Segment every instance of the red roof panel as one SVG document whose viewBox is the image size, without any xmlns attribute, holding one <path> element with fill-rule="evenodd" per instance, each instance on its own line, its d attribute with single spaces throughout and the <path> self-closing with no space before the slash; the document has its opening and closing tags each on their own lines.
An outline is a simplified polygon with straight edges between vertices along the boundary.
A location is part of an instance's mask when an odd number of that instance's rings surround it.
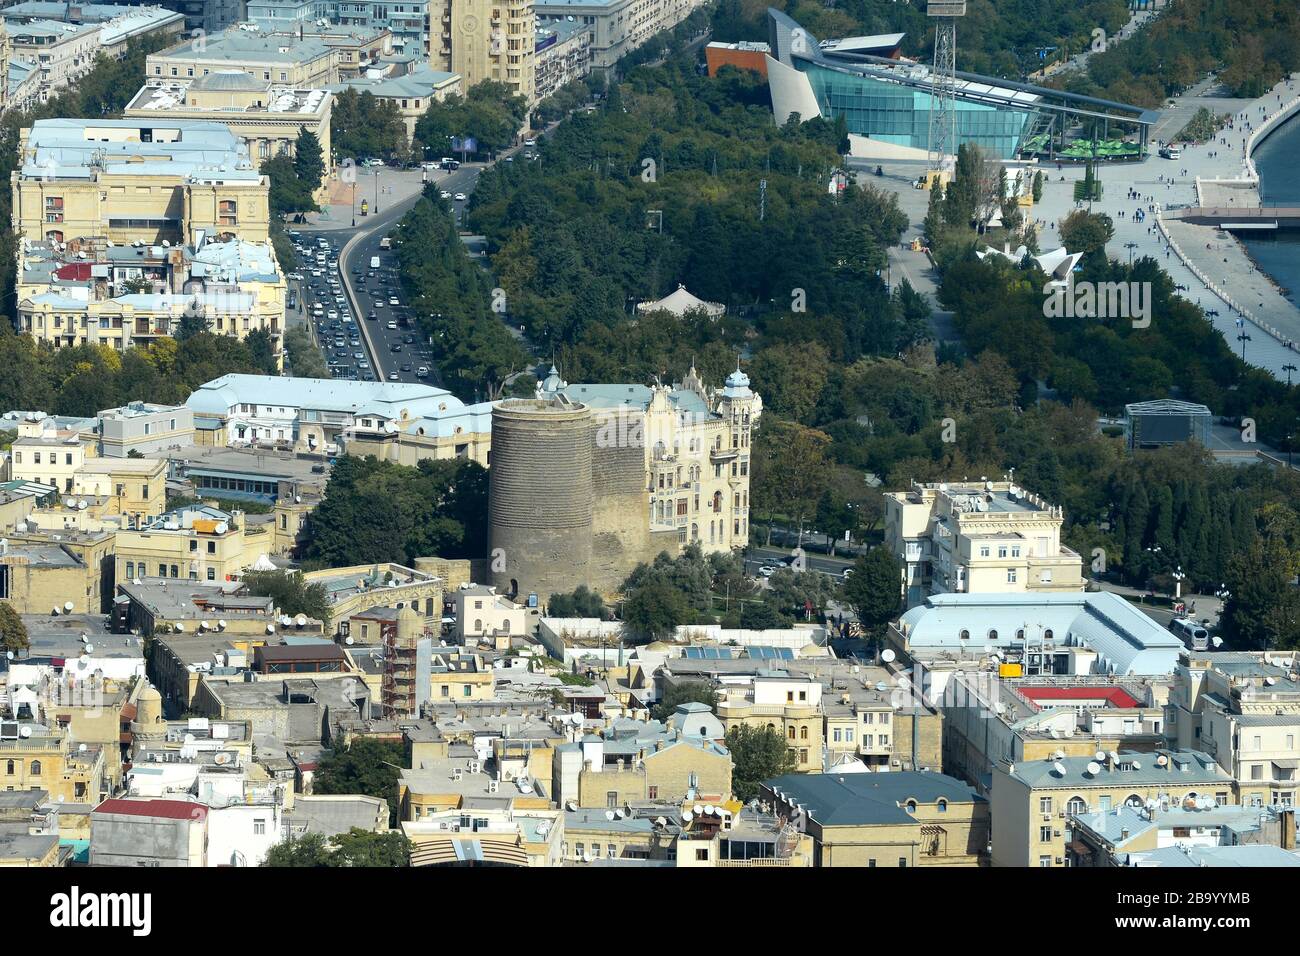
<svg viewBox="0 0 1300 956">
<path fill-rule="evenodd" d="M 158 799 L 144 800 L 108 799 L 95 808 L 93 813 L 105 813 L 173 819 L 188 819 L 205 820 L 209 809 L 203 804 L 184 801 Z"/>
</svg>

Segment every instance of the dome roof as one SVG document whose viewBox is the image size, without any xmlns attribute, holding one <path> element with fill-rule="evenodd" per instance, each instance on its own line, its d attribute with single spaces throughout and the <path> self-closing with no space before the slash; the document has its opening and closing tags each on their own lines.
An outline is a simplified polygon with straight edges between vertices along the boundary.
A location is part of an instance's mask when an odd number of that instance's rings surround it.
<svg viewBox="0 0 1300 956">
<path fill-rule="evenodd" d="M 561 378 L 555 365 L 551 365 L 548 374 L 541 384 L 542 390 L 548 392 L 556 392 L 564 388 L 566 384 Z"/>
<path fill-rule="evenodd" d="M 154 701 L 161 701 L 161 693 L 151 685 L 143 688 L 138 696 L 137 701 L 143 701 L 147 700 Z"/>
<path fill-rule="evenodd" d="M 748 387 L 750 383 L 748 376 L 740 369 L 736 369 L 726 378 L 726 386 L 730 388 L 737 388 Z"/>
</svg>

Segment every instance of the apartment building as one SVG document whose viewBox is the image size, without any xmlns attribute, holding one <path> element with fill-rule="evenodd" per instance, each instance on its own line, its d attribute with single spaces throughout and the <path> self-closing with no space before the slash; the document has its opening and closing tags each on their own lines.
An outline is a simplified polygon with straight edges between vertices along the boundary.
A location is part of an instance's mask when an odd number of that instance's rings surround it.
<svg viewBox="0 0 1300 956">
<path fill-rule="evenodd" d="M 720 690 L 716 713 L 726 730 L 743 725 L 759 729 L 772 729 L 779 733 L 796 759 L 795 769 L 800 772 L 820 771 L 822 767 L 823 721 L 821 706 L 823 686 L 819 680 L 775 669 L 760 669 L 747 685 L 724 684 Z"/>
<path fill-rule="evenodd" d="M 1081 556 L 1061 544 L 1062 510 L 1010 481 L 966 483 L 913 483 L 908 491 L 885 494 L 885 542 L 905 569 L 905 595 L 908 608 L 920 604 L 927 595 L 943 593 L 1052 593 L 1084 590 Z"/>
<path fill-rule="evenodd" d="M 539 22 L 536 28 L 534 89 L 537 100 L 544 99 L 569 83 L 587 76 L 591 70 L 593 31 L 587 24 L 566 20 L 553 20 L 544 25 Z"/>
<path fill-rule="evenodd" d="M 448 96 L 457 95 L 463 92 L 463 78 L 457 73 L 433 69 L 421 62 L 402 74 L 389 70 L 379 75 L 367 75 L 346 79 L 330 88 L 335 95 L 348 89 L 369 94 L 392 105 L 402 117 L 405 126 L 408 143 L 413 139 L 416 124 L 432 103 L 445 101 Z"/>
<path fill-rule="evenodd" d="M 966 784 L 938 773 L 905 771 L 895 773 L 817 774 L 789 774 L 761 784 L 759 802 L 813 841 L 813 865 L 823 867 L 907 868 L 921 866 L 971 867 L 986 865 L 991 812 L 987 801 Z"/>
<path fill-rule="evenodd" d="M 127 458 L 132 452 L 145 457 L 165 456 L 166 452 L 192 445 L 194 441 L 193 412 L 186 406 L 171 406 L 139 401 L 133 401 L 122 407 L 103 410 L 98 413 L 99 425 L 99 455 L 106 458 Z"/>
<path fill-rule="evenodd" d="M 952 679 L 936 703 L 944 716 L 943 766 L 947 772 L 978 784 L 999 761 L 1030 762 L 1054 756 L 1059 751 L 1070 757 L 1091 757 L 1098 752 L 1153 752 L 1167 745 L 1164 702 L 1169 683 L 1151 680 L 1090 677 L 999 679 L 995 670 L 967 670 Z"/>
<path fill-rule="evenodd" d="M 1067 865 L 1067 850 L 1073 840 L 1071 831 L 1073 818 L 1096 812 L 1106 813 L 1125 806 L 1147 806 L 1149 800 L 1166 807 L 1200 799 L 1222 805 L 1238 803 L 1235 782 L 1206 752 L 1162 749 L 1154 753 L 1100 752 L 1091 756 L 1071 756 L 1056 752 L 1043 759 L 1016 762 L 1000 761 L 993 769 L 990 802 L 993 822 L 992 859 L 994 866 L 1031 867 L 1059 867 Z"/>
<path fill-rule="evenodd" d="M 228 128 L 217 123 L 181 122 L 157 125 L 137 120 L 46 119 L 23 131 L 20 141 L 20 167 L 12 173 L 13 226 L 27 241 L 76 245 L 83 253 L 107 248 L 108 240 L 118 245 L 169 243 L 197 246 L 206 238 L 229 238 L 264 244 L 268 238 L 268 182 L 254 169 L 246 150 Z"/>
<path fill-rule="evenodd" d="M 455 633 L 462 644 L 493 643 L 523 636 L 527 630 L 528 609 L 497 594 L 494 588 L 477 585 L 455 591 L 451 595 L 456 617 Z"/>
<path fill-rule="evenodd" d="M 597 69 L 609 69 L 621 57 L 641 46 L 654 35 L 674 27 L 702 5 L 700 0 L 540 0 L 531 4 L 540 24 L 547 26 L 559 22 L 573 22 L 588 27 L 592 32 L 591 65 Z"/>
<path fill-rule="evenodd" d="M 533 4 L 527 0 L 440 0 L 430 6 L 429 62 L 439 69 L 459 74 L 466 90 L 486 80 L 501 82 L 530 104 L 535 102 L 535 65 L 536 21 Z"/>
<path fill-rule="evenodd" d="M 203 42 L 183 42 L 150 56 L 146 68 L 147 80 L 183 80 L 197 78 L 216 72 L 242 71 L 254 79 L 296 89 L 319 89 L 383 66 L 381 60 L 393 52 L 393 39 L 388 30 L 317 22 L 310 24 L 301 24 L 286 32 L 263 32 L 246 23 L 203 38 Z"/>
<path fill-rule="evenodd" d="M 11 59 L 26 63 L 38 73 L 36 96 L 40 103 L 83 78 L 92 70 L 101 46 L 100 25 L 85 23 L 77 25 L 49 20 L 12 21 L 6 18 L 6 29 L 11 43 Z"/>
<path fill-rule="evenodd" d="M 248 0 L 246 20 L 265 32 L 294 33 L 301 28 L 308 31 L 317 28 L 323 18 L 336 25 L 390 33 L 392 48 L 399 51 L 423 54 L 427 48 L 429 35 L 429 0 L 290 0 L 281 4 L 270 0 Z"/>
<path fill-rule="evenodd" d="M 68 730 L 28 721 L 6 721 L 0 724 L 0 788 L 11 791 L 22 790 L 45 790 L 54 802 L 83 803 L 99 801 L 105 794 L 106 754 L 101 746 L 76 744 Z"/>
<path fill-rule="evenodd" d="M 124 117 L 143 120 L 190 121 L 211 121 L 223 123 L 246 145 L 249 157 L 256 165 L 276 156 L 293 156 L 299 134 L 304 130 L 314 135 L 320 143 L 322 156 L 327 163 L 331 154 L 330 121 L 334 96 L 326 90 L 293 88 L 234 69 L 216 71 L 191 79 L 147 78 L 146 83 L 126 107 Z"/>
<path fill-rule="evenodd" d="M 269 553 L 273 534 L 267 528 L 247 529 L 242 513 L 228 513 L 206 506 L 193 506 L 161 515 L 133 529 L 118 531 L 115 555 L 116 581 L 127 582 L 146 577 L 182 579 L 194 582 L 225 582 L 236 578 L 262 556 Z"/>
<path fill-rule="evenodd" d="M 122 516 L 129 527 L 142 527 L 147 520 L 157 517 L 165 511 L 167 463 L 165 459 L 149 458 L 93 458 L 82 465 L 74 482 L 74 492 L 80 495 L 89 495 L 108 499 L 108 506 L 102 512 Z"/>
<path fill-rule="evenodd" d="M 1253 806 L 1296 806 L 1297 770 L 1300 766 L 1300 673 L 1294 652 L 1190 652 L 1176 669 L 1166 711 L 1170 741 L 1179 746 L 1205 751 L 1236 781 L 1241 803 Z"/>
<path fill-rule="evenodd" d="M 200 229 L 196 246 L 172 246 L 165 238 L 161 243 L 120 246 L 54 238 L 27 244 L 20 257 L 18 328 L 58 348 L 85 344 L 104 345 L 120 350 L 176 335 L 183 321 L 201 321 L 209 331 L 242 339 L 255 330 L 268 334 L 277 362 L 281 361 L 286 285 L 269 242 L 248 242 L 235 238 L 211 239 Z M 229 200 L 230 223 L 238 217 L 239 200 Z"/>
</svg>

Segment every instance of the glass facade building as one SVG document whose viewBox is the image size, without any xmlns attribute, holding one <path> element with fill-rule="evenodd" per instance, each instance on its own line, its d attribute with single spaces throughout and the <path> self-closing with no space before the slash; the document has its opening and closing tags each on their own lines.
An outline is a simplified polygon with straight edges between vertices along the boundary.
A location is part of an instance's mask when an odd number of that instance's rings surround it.
<svg viewBox="0 0 1300 956">
<path fill-rule="evenodd" d="M 810 61 L 796 59 L 793 66 L 806 75 L 823 116 L 829 118 L 844 116 L 849 132 L 887 143 L 922 150 L 927 149 L 930 94 L 923 90 L 857 73 L 832 69 Z M 958 142 L 975 144 L 1003 159 L 1013 159 L 1035 115 L 1033 111 L 966 101 L 957 97 L 955 104 Z"/>
</svg>

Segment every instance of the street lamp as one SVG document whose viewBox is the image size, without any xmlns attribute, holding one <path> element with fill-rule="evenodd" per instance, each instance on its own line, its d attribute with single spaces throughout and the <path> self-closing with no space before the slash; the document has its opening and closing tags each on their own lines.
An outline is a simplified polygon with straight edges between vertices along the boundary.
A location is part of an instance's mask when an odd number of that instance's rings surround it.
<svg viewBox="0 0 1300 956">
<path fill-rule="evenodd" d="M 1181 584 L 1187 575 L 1181 569 L 1179 565 L 1172 574 L 1175 584 L 1175 600 L 1181 600 Z"/>
<path fill-rule="evenodd" d="M 1282 370 L 1287 373 L 1287 381 L 1288 387 L 1291 387 L 1292 382 L 1291 373 L 1298 370 L 1297 366 L 1293 364 L 1287 364 L 1282 366 Z"/>
<path fill-rule="evenodd" d="M 1242 357 L 1243 363 L 1245 360 L 1245 343 L 1253 338 L 1247 333 L 1243 331 L 1237 335 L 1237 339 L 1241 342 Z"/>
<path fill-rule="evenodd" d="M 1132 268 L 1133 260 L 1133 252 L 1137 247 L 1137 243 L 1131 241 L 1125 244 L 1125 246 L 1129 251 L 1129 267 Z"/>
</svg>

